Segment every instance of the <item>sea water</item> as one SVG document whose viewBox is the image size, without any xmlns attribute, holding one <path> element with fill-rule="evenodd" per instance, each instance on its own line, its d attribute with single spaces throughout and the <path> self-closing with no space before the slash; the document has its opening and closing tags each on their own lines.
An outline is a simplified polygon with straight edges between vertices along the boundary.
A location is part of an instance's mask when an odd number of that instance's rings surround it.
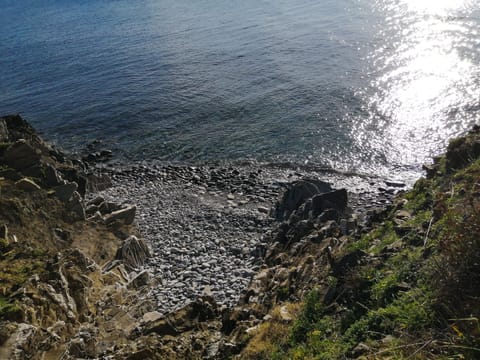
<svg viewBox="0 0 480 360">
<path fill-rule="evenodd" d="M 480 2 L 464 0 L 96 0 L 0 0 L 0 114 L 21 113 L 48 139 L 70 150 L 79 149 L 95 139 L 122 158 L 132 160 L 156 159 L 191 162 L 224 160 L 231 161 L 248 158 L 332 167 L 336 169 L 401 177 L 419 171 L 422 163 L 445 149 L 449 137 L 460 135 L 480 120 Z"/>
</svg>

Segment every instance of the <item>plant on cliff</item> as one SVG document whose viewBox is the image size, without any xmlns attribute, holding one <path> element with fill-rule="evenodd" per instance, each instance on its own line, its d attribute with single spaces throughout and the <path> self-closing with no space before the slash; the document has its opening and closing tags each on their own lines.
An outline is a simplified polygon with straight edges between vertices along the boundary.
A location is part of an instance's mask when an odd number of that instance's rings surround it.
<svg viewBox="0 0 480 360">
<path fill-rule="evenodd" d="M 393 206 L 386 211 L 381 222 L 358 240 L 352 239 L 342 252 L 336 254 L 337 262 L 354 254 L 363 254 L 363 260 L 352 265 L 345 272 L 329 274 L 336 298 L 332 304 L 325 300 L 326 288 L 314 290 L 305 298 L 298 318 L 291 328 L 288 340 L 276 345 L 275 359 L 342 359 L 363 357 L 367 358 L 424 359 L 480 359 L 480 158 L 480 132 L 476 129 L 466 137 L 450 142 L 446 156 L 438 158 L 427 179 L 420 179 L 412 190 L 398 198 Z"/>
</svg>

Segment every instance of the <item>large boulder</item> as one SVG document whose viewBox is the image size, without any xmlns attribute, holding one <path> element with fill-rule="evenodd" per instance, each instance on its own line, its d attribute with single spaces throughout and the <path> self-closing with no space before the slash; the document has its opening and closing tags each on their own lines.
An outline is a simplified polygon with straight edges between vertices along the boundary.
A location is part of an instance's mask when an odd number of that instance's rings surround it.
<svg viewBox="0 0 480 360">
<path fill-rule="evenodd" d="M 282 197 L 277 203 L 273 211 L 273 217 L 280 221 L 287 220 L 291 214 L 295 210 L 306 201 L 316 195 L 332 191 L 332 189 L 329 183 L 320 180 L 312 179 L 305 179 L 294 182 L 288 186 Z"/>
<path fill-rule="evenodd" d="M 313 196 L 311 199 L 307 200 L 304 204 L 299 210 L 297 215 L 304 219 L 313 219 L 317 217 L 323 213 L 327 210 L 334 210 L 336 213 L 341 214 L 347 209 L 348 197 L 346 189 L 340 189 L 324 193 Z"/>
<path fill-rule="evenodd" d="M 40 157 L 40 153 L 36 151 L 33 147 L 28 144 L 26 140 L 20 139 L 7 148 L 5 151 L 2 159 L 3 163 L 16 170 L 22 171 L 35 165 L 39 163 Z"/>
</svg>

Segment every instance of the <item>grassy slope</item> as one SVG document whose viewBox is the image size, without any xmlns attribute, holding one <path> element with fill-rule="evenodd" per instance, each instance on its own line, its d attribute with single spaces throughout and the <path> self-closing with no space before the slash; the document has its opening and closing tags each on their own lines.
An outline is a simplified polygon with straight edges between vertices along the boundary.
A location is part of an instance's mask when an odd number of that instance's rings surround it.
<svg viewBox="0 0 480 360">
<path fill-rule="evenodd" d="M 384 358 L 399 359 L 469 359 L 480 358 L 480 158 L 479 143 L 480 135 L 477 130 L 472 132 L 468 137 L 452 141 L 445 156 L 437 160 L 429 179 L 420 179 L 412 190 L 398 198 L 393 208 L 386 211 L 384 220 L 357 241 L 352 239 L 343 256 L 356 252 L 362 254 L 361 261 L 343 273 L 329 276 L 328 282 L 337 294 L 335 301 L 328 303 L 322 295 L 325 291 L 312 291 L 304 300 L 293 324 L 287 325 L 275 317 L 256 332 L 244 352 L 245 358 L 300 359 L 340 359 L 351 358 L 380 359 Z"/>
</svg>

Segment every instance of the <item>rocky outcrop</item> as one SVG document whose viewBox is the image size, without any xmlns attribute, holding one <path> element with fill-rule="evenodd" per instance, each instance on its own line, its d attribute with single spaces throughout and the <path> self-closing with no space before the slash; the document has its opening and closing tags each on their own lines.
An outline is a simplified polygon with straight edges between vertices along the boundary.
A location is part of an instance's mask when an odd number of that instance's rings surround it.
<svg viewBox="0 0 480 360">
<path fill-rule="evenodd" d="M 27 359 L 60 358 L 64 359 L 99 358 L 112 343 L 110 334 L 114 333 L 115 342 L 126 341 L 131 330 L 130 326 L 141 319 L 144 313 L 153 310 L 148 302 L 140 301 L 138 288 L 147 285 L 149 279 L 140 270 L 150 253 L 145 243 L 133 235 L 134 229 L 129 226 L 134 220 L 135 208 L 97 202 L 101 215 L 85 222 L 86 212 L 84 198 L 87 176 L 84 165 L 45 143 L 19 115 L 0 118 L 0 137 L 3 143 L 0 149 L 0 222 L 1 226 L 0 265 L 0 359 Z M 122 262 L 110 271 L 102 272 L 102 265 L 117 258 Z"/>
</svg>

